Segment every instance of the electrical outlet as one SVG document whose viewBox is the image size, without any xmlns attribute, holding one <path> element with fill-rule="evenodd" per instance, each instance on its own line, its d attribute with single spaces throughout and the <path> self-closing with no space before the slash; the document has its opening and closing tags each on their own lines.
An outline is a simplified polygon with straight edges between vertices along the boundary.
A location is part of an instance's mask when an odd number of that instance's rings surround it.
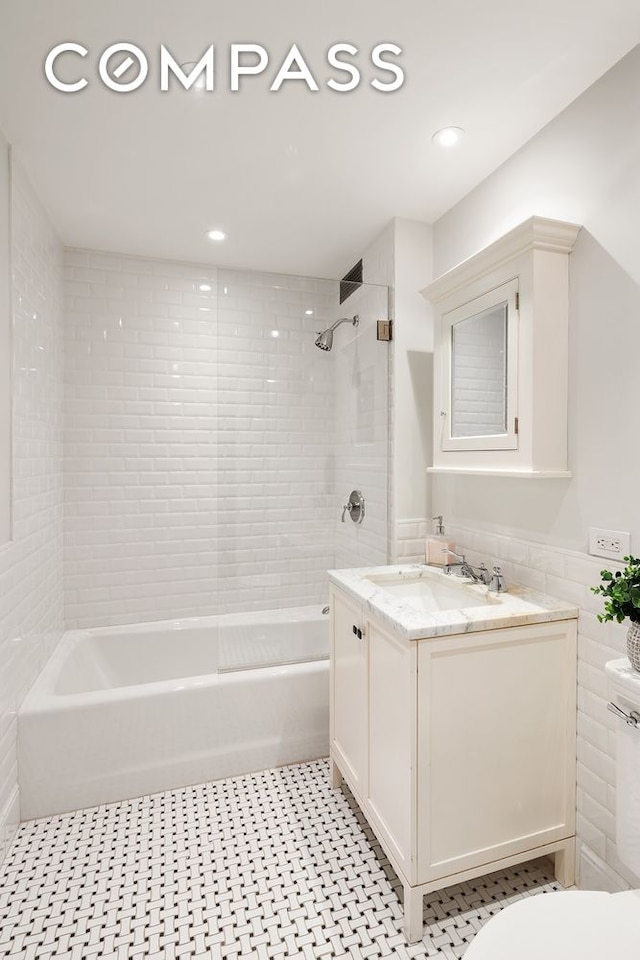
<svg viewBox="0 0 640 960">
<path fill-rule="evenodd" d="M 594 556 L 602 557 L 608 559 L 623 561 L 624 557 L 629 555 L 631 551 L 630 542 L 630 534 L 626 532 L 614 531 L 595 528 L 589 528 L 589 553 Z"/>
</svg>

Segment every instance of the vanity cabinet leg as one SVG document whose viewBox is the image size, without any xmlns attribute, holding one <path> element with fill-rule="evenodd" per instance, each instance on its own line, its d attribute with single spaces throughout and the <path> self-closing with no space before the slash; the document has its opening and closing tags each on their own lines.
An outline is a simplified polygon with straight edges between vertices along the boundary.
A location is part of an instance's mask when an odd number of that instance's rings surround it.
<svg viewBox="0 0 640 960">
<path fill-rule="evenodd" d="M 423 895 L 420 887 L 412 887 L 408 885 L 404 885 L 404 922 L 403 931 L 406 939 L 409 944 L 417 943 L 422 940 L 423 934 Z"/>
<path fill-rule="evenodd" d="M 334 789 L 338 789 L 342 786 L 343 778 L 341 773 L 337 765 L 333 759 L 330 759 L 330 775 L 331 787 Z"/>
<path fill-rule="evenodd" d="M 554 875 L 556 880 L 565 888 L 573 886 L 575 882 L 575 840 L 571 839 L 566 842 L 562 849 L 556 852 L 554 856 Z"/>
</svg>

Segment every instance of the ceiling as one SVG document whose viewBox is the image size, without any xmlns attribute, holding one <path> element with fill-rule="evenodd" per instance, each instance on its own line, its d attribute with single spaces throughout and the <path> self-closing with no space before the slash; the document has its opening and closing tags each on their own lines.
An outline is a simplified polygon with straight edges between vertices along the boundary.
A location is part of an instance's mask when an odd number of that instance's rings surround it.
<svg viewBox="0 0 640 960">
<path fill-rule="evenodd" d="M 330 278 L 342 275 L 379 230 L 394 216 L 434 221 L 519 148 L 640 40 L 639 0 L 411 0 L 180 0 L 0 0 L 0 122 L 65 244 L 72 246 Z M 129 40 L 147 53 L 150 66 L 147 82 L 132 94 L 110 92 L 97 78 L 97 60 L 107 45 Z M 212 42 L 217 52 L 215 92 L 159 91 L 159 46 L 165 44 L 179 63 L 197 60 Z M 90 50 L 84 61 L 69 54 L 60 64 L 75 79 L 83 68 L 91 83 L 81 94 L 59 93 L 46 82 L 42 66 L 49 49 L 64 41 L 77 41 Z M 335 93 L 324 84 L 332 72 L 325 61 L 328 46 L 349 41 L 359 48 L 362 83 L 350 93 Z M 245 78 L 238 93 L 229 91 L 228 50 L 230 43 L 260 43 L 271 59 L 264 75 Z M 372 78 L 389 79 L 371 66 L 368 51 L 381 41 L 399 44 L 406 81 L 395 93 L 380 93 L 369 86 Z M 276 94 L 268 88 L 293 42 L 299 46 L 321 89 L 313 94 L 302 81 L 287 82 Z M 452 123 L 467 130 L 462 145 L 448 152 L 430 142 L 434 131 Z M 204 235 L 212 227 L 221 227 L 229 238 L 214 245 Z"/>
</svg>

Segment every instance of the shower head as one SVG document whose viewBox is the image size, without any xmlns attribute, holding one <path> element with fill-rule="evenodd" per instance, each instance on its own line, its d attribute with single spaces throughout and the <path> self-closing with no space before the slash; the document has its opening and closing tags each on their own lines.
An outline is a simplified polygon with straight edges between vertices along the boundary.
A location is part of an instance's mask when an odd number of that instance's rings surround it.
<svg viewBox="0 0 640 960">
<path fill-rule="evenodd" d="M 333 341 L 333 331 L 329 328 L 324 331 L 319 333 L 315 341 L 315 345 L 320 349 L 324 351 L 329 351 L 332 349 Z"/>
<path fill-rule="evenodd" d="M 356 328 L 359 323 L 359 316 L 355 314 L 352 318 L 346 317 L 338 320 L 327 329 L 319 333 L 315 341 L 315 345 L 320 349 L 324 351 L 331 351 L 333 344 L 333 331 L 340 325 L 344 323 L 350 323 Z"/>
</svg>

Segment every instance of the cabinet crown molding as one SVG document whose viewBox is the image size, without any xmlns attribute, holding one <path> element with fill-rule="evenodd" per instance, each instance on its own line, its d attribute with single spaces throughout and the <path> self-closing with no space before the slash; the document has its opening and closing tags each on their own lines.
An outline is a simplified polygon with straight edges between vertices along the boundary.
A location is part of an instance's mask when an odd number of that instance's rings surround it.
<svg viewBox="0 0 640 960">
<path fill-rule="evenodd" d="M 513 259 L 532 250 L 543 250 L 568 255 L 574 247 L 581 226 L 563 221 L 533 216 L 428 284 L 420 293 L 430 302 L 437 303 L 471 282 L 481 278 Z"/>
</svg>

